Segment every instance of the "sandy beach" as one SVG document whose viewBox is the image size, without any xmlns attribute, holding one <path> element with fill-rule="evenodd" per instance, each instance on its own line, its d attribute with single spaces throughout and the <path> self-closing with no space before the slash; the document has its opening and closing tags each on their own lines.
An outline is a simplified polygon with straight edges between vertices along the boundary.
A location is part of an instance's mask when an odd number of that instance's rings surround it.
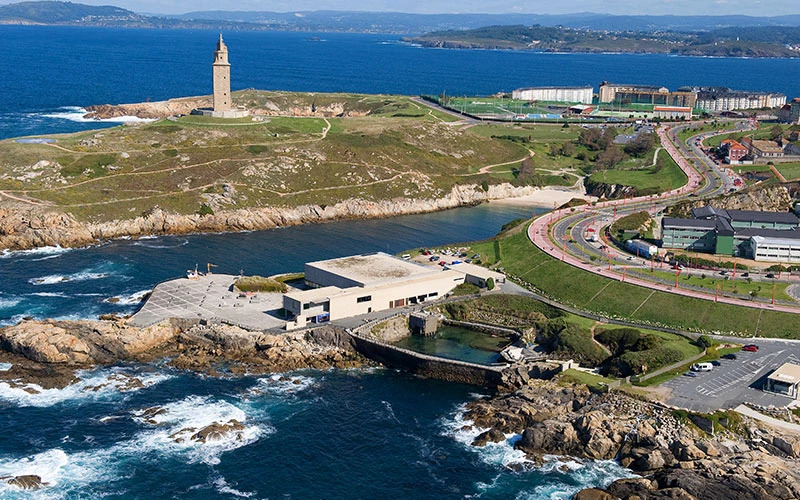
<svg viewBox="0 0 800 500">
<path fill-rule="evenodd" d="M 533 206 L 551 208 L 554 206 L 560 206 L 575 198 L 584 199 L 590 202 L 598 200 L 596 197 L 581 194 L 568 190 L 548 187 L 541 189 L 530 195 L 518 197 L 493 200 L 489 203 L 515 205 Z"/>
</svg>

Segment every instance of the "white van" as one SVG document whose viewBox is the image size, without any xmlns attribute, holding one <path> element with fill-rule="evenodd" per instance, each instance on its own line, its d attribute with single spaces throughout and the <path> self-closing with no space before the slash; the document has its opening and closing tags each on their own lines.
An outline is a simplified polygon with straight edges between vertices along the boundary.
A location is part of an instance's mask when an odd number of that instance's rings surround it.
<svg viewBox="0 0 800 500">
<path fill-rule="evenodd" d="M 692 365 L 691 365 L 690 369 L 693 371 L 698 372 L 707 372 L 712 371 L 713 367 L 714 366 L 710 363 L 705 362 L 707 363 L 696 363 Z"/>
</svg>

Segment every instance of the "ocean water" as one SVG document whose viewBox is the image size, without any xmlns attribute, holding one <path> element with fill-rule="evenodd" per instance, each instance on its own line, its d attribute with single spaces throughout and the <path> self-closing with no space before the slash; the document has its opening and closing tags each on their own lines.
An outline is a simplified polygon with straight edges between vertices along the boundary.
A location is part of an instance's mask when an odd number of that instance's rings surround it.
<svg viewBox="0 0 800 500">
<path fill-rule="evenodd" d="M 553 459 L 541 467 L 528 463 L 512 446 L 518 435 L 479 450 L 468 445 L 481 429 L 464 428 L 463 404 L 479 395 L 476 388 L 421 379 L 384 369 L 292 373 L 288 384 L 275 376 L 206 378 L 157 365 L 123 365 L 81 373 L 81 381 L 60 390 L 27 390 L 0 382 L 0 475 L 38 474 L 49 484 L 38 492 L 22 492 L 0 484 L 0 498 L 84 499 L 219 498 L 289 499 L 402 498 L 567 499 L 582 487 L 602 485 L 629 474 L 614 463 Z M 350 221 L 238 234 L 177 236 L 115 241 L 87 249 L 50 248 L 0 254 L 0 324 L 14 323 L 24 317 L 90 318 L 109 312 L 132 313 L 153 285 L 211 261 L 219 272 L 265 274 L 297 270 L 307 261 L 377 250 L 393 253 L 408 248 L 491 237 L 507 220 L 531 216 L 533 209 L 492 204 L 378 221 Z M 786 76 L 800 74 L 800 61 L 682 58 L 662 56 L 553 54 L 422 49 L 382 35 L 314 34 L 233 32 L 224 34 L 231 50 L 234 88 L 403 93 L 487 94 L 529 85 L 597 84 L 603 79 L 668 85 L 699 84 L 782 91 L 791 96 L 800 95 L 800 81 Z M 95 28 L 1 26 L 4 74 L 0 104 L 0 138 L 66 132 L 118 124 L 82 120 L 83 105 L 131 102 L 209 93 L 209 66 L 216 33 L 196 31 L 114 30 Z M 228 438 L 204 444 L 169 437 L 190 437 L 190 429 L 235 419 L 245 427 Z M 139 376 L 145 387 L 122 393 L 119 381 L 96 391 L 92 388 L 113 380 L 121 374 Z M 167 410 L 150 423 L 141 412 L 155 405 Z"/>
<path fill-rule="evenodd" d="M 674 89 L 683 85 L 721 85 L 741 89 L 768 90 L 786 93 L 789 97 L 800 96 L 800 81 L 790 76 L 800 74 L 800 59 L 738 59 L 619 54 L 547 54 L 507 51 L 427 49 L 404 44 L 396 35 L 257 32 L 232 32 L 223 34 L 231 52 L 232 87 L 304 91 L 420 94 L 485 95 L 525 86 L 598 84 L 603 80 L 664 85 Z M 94 104 L 136 102 L 211 93 L 210 65 L 217 33 L 197 30 L 119 30 L 100 28 L 0 26 L 4 73 L 0 103 L 0 138 L 95 128 L 101 124 L 83 121 L 80 107 Z"/>
<path fill-rule="evenodd" d="M 0 420 L 5 436 L 0 445 L 0 474 L 37 474 L 49 485 L 33 494 L 0 485 L 0 497 L 5 499 L 52 498 L 110 498 L 117 499 L 182 498 L 193 499 L 232 498 L 343 499 L 405 498 L 426 499 L 459 498 L 508 499 L 568 498 L 586 484 L 605 484 L 628 473 L 612 461 L 554 460 L 536 467 L 511 448 L 516 436 L 509 436 L 509 441 L 477 449 L 468 445 L 479 430 L 463 430 L 462 402 L 478 396 L 471 387 L 420 379 L 384 369 L 294 373 L 288 383 L 275 376 L 210 379 L 159 368 L 157 378 L 152 367 L 127 366 L 113 371 L 146 376 L 147 387 L 133 392 L 83 392 L 67 388 L 68 399 L 52 392 L 44 395 L 16 394 L 0 389 Z M 237 419 L 245 428 L 221 439 L 202 443 L 189 439 L 174 441 L 214 422 L 225 422 Z M 149 421 L 141 412 L 154 406 L 166 410 Z M 84 375 L 99 381 L 111 374 L 109 369 Z"/>
</svg>

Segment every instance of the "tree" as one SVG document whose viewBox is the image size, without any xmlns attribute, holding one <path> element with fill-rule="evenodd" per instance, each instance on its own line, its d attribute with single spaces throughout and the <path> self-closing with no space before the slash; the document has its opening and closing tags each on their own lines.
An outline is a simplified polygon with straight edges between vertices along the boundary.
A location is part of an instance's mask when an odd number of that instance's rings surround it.
<svg viewBox="0 0 800 500">
<path fill-rule="evenodd" d="M 523 180 L 528 179 L 536 175 L 535 168 L 533 158 L 529 157 L 522 161 L 522 163 L 517 176 L 518 179 Z"/>
<path fill-rule="evenodd" d="M 556 144 L 551 144 L 549 150 L 549 155 L 554 158 L 560 154 L 561 153 L 561 149 L 560 145 Z"/>
<path fill-rule="evenodd" d="M 783 129 L 780 125 L 776 125 L 771 128 L 769 132 L 769 136 L 770 140 L 775 141 L 783 137 Z"/>
<path fill-rule="evenodd" d="M 575 145 L 571 142 L 566 142 L 561 145 L 560 152 L 561 155 L 566 157 L 570 157 L 574 155 L 576 150 L 576 149 Z"/>
<path fill-rule="evenodd" d="M 486 281 L 486 288 L 489 290 L 493 290 L 495 287 L 495 282 L 493 278 L 491 277 L 489 277 Z"/>
<path fill-rule="evenodd" d="M 581 130 L 578 139 L 578 143 L 584 146 L 590 150 L 595 151 L 602 149 L 599 145 L 599 142 L 602 138 L 603 133 L 600 129 L 595 127 L 590 128 Z"/>
<path fill-rule="evenodd" d="M 705 349 L 710 348 L 713 343 L 711 339 L 706 335 L 701 335 L 696 341 L 695 343 L 699 346 Z"/>
<path fill-rule="evenodd" d="M 655 144 L 655 135 L 650 133 L 640 134 L 624 146 L 624 152 L 632 156 L 640 157 L 648 153 L 652 149 Z"/>
<path fill-rule="evenodd" d="M 598 154 L 595 164 L 597 169 L 608 169 L 612 168 L 626 159 L 627 157 L 623 151 L 618 146 L 612 145 L 605 150 Z"/>
</svg>

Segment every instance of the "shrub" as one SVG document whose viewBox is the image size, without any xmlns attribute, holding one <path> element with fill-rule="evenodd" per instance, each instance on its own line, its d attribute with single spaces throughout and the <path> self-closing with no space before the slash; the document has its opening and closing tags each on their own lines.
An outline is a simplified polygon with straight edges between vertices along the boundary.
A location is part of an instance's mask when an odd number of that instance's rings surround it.
<svg viewBox="0 0 800 500">
<path fill-rule="evenodd" d="M 197 213 L 201 216 L 214 215 L 214 211 L 213 210 L 208 204 L 204 203 L 203 203 Z"/>
<path fill-rule="evenodd" d="M 235 288 L 243 292 L 276 292 L 285 293 L 288 289 L 286 285 L 282 282 L 272 278 L 268 278 L 260 276 L 246 276 L 238 279 L 234 284 Z"/>
<path fill-rule="evenodd" d="M 493 290 L 495 287 L 495 282 L 493 278 L 491 277 L 486 280 L 486 288 L 489 290 Z"/>
<path fill-rule="evenodd" d="M 713 344 L 712 340 L 706 335 L 702 335 L 695 341 L 696 345 L 697 345 L 705 349 L 706 349 L 712 346 Z"/>
<path fill-rule="evenodd" d="M 591 332 L 572 323 L 568 323 L 561 318 L 538 323 L 537 342 L 548 347 L 552 353 L 562 358 L 570 358 L 582 364 L 593 366 L 598 366 L 607 358 L 607 354 L 594 342 Z"/>
</svg>

